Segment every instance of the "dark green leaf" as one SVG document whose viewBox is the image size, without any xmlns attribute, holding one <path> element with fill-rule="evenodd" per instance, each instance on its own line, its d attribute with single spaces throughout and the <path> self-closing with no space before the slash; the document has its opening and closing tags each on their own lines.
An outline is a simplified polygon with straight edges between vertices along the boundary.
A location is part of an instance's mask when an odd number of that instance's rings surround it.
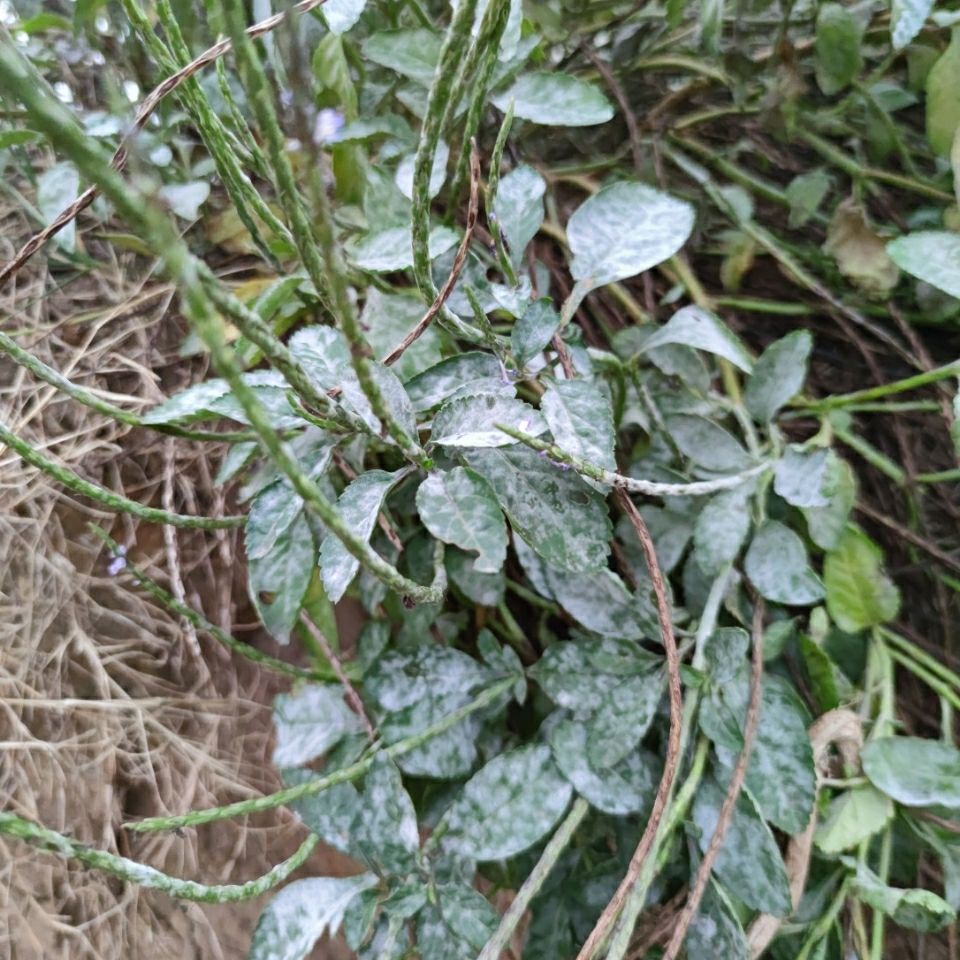
<svg viewBox="0 0 960 960">
<path fill-rule="evenodd" d="M 818 85 L 825 94 L 832 95 L 849 86 L 858 76 L 863 65 L 861 49 L 862 31 L 857 18 L 840 4 L 829 2 L 819 8 L 816 27 L 815 62 Z"/>
<path fill-rule="evenodd" d="M 746 937 L 737 916 L 717 885 L 711 882 L 708 886 L 700 907 L 690 926 L 685 945 L 688 960 L 748 960 L 750 953 Z"/>
</svg>

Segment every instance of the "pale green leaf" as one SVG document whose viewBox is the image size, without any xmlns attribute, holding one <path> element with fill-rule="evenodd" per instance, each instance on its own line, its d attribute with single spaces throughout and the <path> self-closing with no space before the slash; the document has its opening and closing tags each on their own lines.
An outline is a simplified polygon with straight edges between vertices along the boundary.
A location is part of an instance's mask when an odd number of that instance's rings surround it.
<svg viewBox="0 0 960 960">
<path fill-rule="evenodd" d="M 248 956 L 250 960 L 304 960 L 312 950 L 315 943 L 326 932 L 336 932 L 342 923 L 345 909 L 361 892 L 375 886 L 379 880 L 374 873 L 365 873 L 350 877 L 311 877 L 291 882 L 271 899 L 258 920 Z"/>
<path fill-rule="evenodd" d="M 746 936 L 736 914 L 715 883 L 711 882 L 708 886 L 699 909 L 690 926 L 685 945 L 687 960 L 748 960 L 750 952 Z"/>
<path fill-rule="evenodd" d="M 158 196 L 175 215 L 185 220 L 194 221 L 199 217 L 200 208 L 208 199 L 210 192 L 210 185 L 208 181 L 193 181 L 188 183 L 163 185 L 158 191 Z"/>
<path fill-rule="evenodd" d="M 546 745 L 531 745 L 497 756 L 477 772 L 465 785 L 446 815 L 448 831 L 444 839 L 444 846 L 460 855 L 479 861 L 499 860 L 514 856 L 534 844 L 548 833 L 564 813 L 571 799 L 572 787 L 556 766 Z"/>
<path fill-rule="evenodd" d="M 800 174 L 792 179 L 785 190 L 786 198 L 790 206 L 789 225 L 791 229 L 797 229 L 805 225 L 819 209 L 832 185 L 831 177 L 820 167 L 806 173 Z"/>
<path fill-rule="evenodd" d="M 613 108 L 600 89 L 573 76 L 555 72 L 527 73 L 518 78 L 508 90 L 493 97 L 493 103 L 504 113 L 512 102 L 515 116 L 538 124 L 556 126 L 586 126 L 604 123 L 613 118 Z"/>
<path fill-rule="evenodd" d="M 901 50 L 907 46 L 919 33 L 934 6 L 935 0 L 891 0 L 891 36 L 894 49 Z"/>
<path fill-rule="evenodd" d="M 595 769 L 591 762 L 587 728 L 582 721 L 563 719 L 551 728 L 548 738 L 555 761 L 576 791 L 597 809 L 605 813 L 621 816 L 646 811 L 652 803 L 661 770 L 660 759 L 644 749 L 634 749 L 621 761 L 612 767 Z"/>
<path fill-rule="evenodd" d="M 38 177 L 36 203 L 45 225 L 51 223 L 57 216 L 76 199 L 79 191 L 79 175 L 75 167 L 70 162 L 60 162 L 45 171 Z M 72 219 L 53 238 L 54 244 L 69 252 L 76 251 L 76 223 Z"/>
<path fill-rule="evenodd" d="M 353 260 L 360 268 L 373 272 L 392 272 L 409 268 L 413 265 L 413 253 L 411 229 L 407 226 L 400 226 L 369 234 L 353 246 L 352 251 Z M 431 229 L 428 240 L 429 257 L 434 259 L 456 246 L 460 238 L 457 232 L 445 226 L 436 226 Z"/>
<path fill-rule="evenodd" d="M 437 66 L 442 40 L 437 33 L 426 29 L 391 30 L 374 34 L 363 43 L 363 54 L 365 58 L 428 87 L 431 83 Z"/>
<path fill-rule="evenodd" d="M 346 487 L 337 502 L 337 508 L 346 523 L 361 539 L 369 540 L 388 492 L 400 478 L 401 472 L 390 473 L 380 470 L 371 470 L 359 476 Z M 320 556 L 320 570 L 327 596 L 333 604 L 343 597 L 361 564 L 334 534 L 328 534 L 321 545 Z"/>
<path fill-rule="evenodd" d="M 774 491 L 788 503 L 796 507 L 809 508 L 827 506 L 828 500 L 825 491 L 828 481 L 828 468 L 831 452 L 823 447 L 806 450 L 800 445 L 790 444 L 774 468 Z"/>
<path fill-rule="evenodd" d="M 656 613 L 652 601 L 644 593 L 632 594 L 617 574 L 608 569 L 585 573 L 571 573 L 549 565 L 545 567 L 546 580 L 551 593 L 571 616 L 592 632 L 605 636 L 638 639 L 656 634 Z M 649 593 L 649 581 L 645 582 Z"/>
<path fill-rule="evenodd" d="M 819 849 L 827 855 L 833 855 L 858 846 L 881 831 L 893 817 L 894 809 L 891 800 L 869 784 L 844 791 L 833 798 L 826 812 L 821 818 L 816 830 L 815 841 Z"/>
<path fill-rule="evenodd" d="M 691 305 L 678 310 L 665 325 L 650 336 L 640 348 L 643 353 L 668 345 L 679 345 L 707 352 L 721 357 L 748 373 L 753 369 L 753 361 L 740 339 L 715 315 L 699 307 Z"/>
<path fill-rule="evenodd" d="M 289 694 L 278 695 L 274 700 L 273 711 L 276 740 L 272 760 L 277 767 L 291 767 L 303 765 L 323 755 L 347 735 L 362 731 L 361 723 L 357 715 L 350 710 L 344 701 L 343 688 L 338 684 L 308 684 Z"/>
<path fill-rule="evenodd" d="M 543 351 L 550 344 L 560 325 L 560 316 L 549 299 L 542 298 L 530 304 L 514 325 L 511 332 L 511 348 L 515 359 L 521 370 L 531 360 Z"/>
<path fill-rule="evenodd" d="M 590 289 L 642 273 L 672 256 L 683 246 L 693 229 L 694 213 L 690 205 L 644 184 L 628 182 L 620 182 L 604 188 L 584 202 L 572 215 L 567 226 L 567 238 L 573 257 L 570 269 L 578 284 Z"/>
<path fill-rule="evenodd" d="M 813 755 L 807 730 L 807 716 L 792 687 L 780 678 L 772 675 L 764 678 L 759 722 L 746 776 L 746 786 L 764 818 L 791 835 L 799 834 L 806 828 L 815 802 L 816 780 Z M 728 769 L 732 768 L 743 745 L 742 731 L 745 723 L 749 692 L 749 667 L 743 664 L 735 680 L 714 684 L 701 709 L 700 724 L 704 731 L 714 742 L 719 758 Z"/>
<path fill-rule="evenodd" d="M 367 4 L 367 0 L 326 0 L 321 9 L 321 13 L 332 33 L 341 34 L 347 31 L 356 24 Z"/>
<path fill-rule="evenodd" d="M 856 479 L 852 466 L 832 453 L 828 460 L 826 476 L 823 489 L 827 498 L 827 503 L 823 506 L 803 508 L 809 534 L 814 543 L 823 549 L 829 551 L 836 548 L 844 532 L 856 498 Z"/>
<path fill-rule="evenodd" d="M 887 244 L 887 251 L 894 262 L 906 272 L 955 298 L 960 298 L 960 234 L 946 231 L 919 231 L 896 239 Z"/>
<path fill-rule="evenodd" d="M 879 547 L 859 529 L 848 525 L 835 549 L 827 554 L 824 563 L 824 577 L 827 605 L 830 616 L 841 629 L 851 633 L 890 621 L 896 617 L 900 607 L 900 594 L 895 584 L 887 577 L 882 568 L 883 556 Z"/>
<path fill-rule="evenodd" d="M 446 176 L 449 157 L 449 146 L 443 141 L 439 141 L 434 156 L 429 180 L 428 195 L 432 200 L 439 193 L 443 186 Z M 402 160 L 397 169 L 395 176 L 395 183 L 402 194 L 409 199 L 413 199 L 413 185 L 415 161 L 415 154 L 410 154 Z"/>
<path fill-rule="evenodd" d="M 404 384 L 416 412 L 423 412 L 437 407 L 444 401 L 462 392 L 466 395 L 486 392 L 495 394 L 505 387 L 509 387 L 509 383 L 504 384 L 505 373 L 495 357 L 490 354 L 477 351 L 470 351 L 446 359 L 428 368 Z M 512 387 L 509 395 L 513 395 Z"/>
<path fill-rule="evenodd" d="M 525 539 L 550 564 L 572 572 L 583 572 L 605 568 L 612 530 L 605 501 L 572 471 L 566 471 L 521 444 L 507 447 L 465 450 L 465 461 L 490 483 L 515 532 Z"/>
<path fill-rule="evenodd" d="M 808 360 L 814 343 L 810 334 L 807 330 L 797 330 L 771 344 L 758 359 L 744 391 L 744 403 L 754 419 L 761 423 L 771 422 L 780 409 L 800 391 L 807 376 Z"/>
<path fill-rule="evenodd" d="M 248 572 L 249 592 L 262 622 L 278 643 L 285 645 L 295 624 L 315 566 L 316 548 L 310 524 L 302 507 L 302 501 L 290 491 L 289 501 L 298 508 L 292 521 L 276 534 L 269 550 L 257 556 L 248 556 Z M 245 533 L 249 544 L 250 533 L 249 524 Z M 280 483 L 283 489 L 290 490 L 285 483 Z"/>
<path fill-rule="evenodd" d="M 890 917 L 898 926 L 927 933 L 937 932 L 956 920 L 956 913 L 944 899 L 930 891 L 922 889 L 903 889 L 889 886 L 861 861 L 845 857 L 844 862 L 856 869 L 853 892 L 863 902 L 877 911 Z"/>
<path fill-rule="evenodd" d="M 472 887 L 462 883 L 451 883 L 436 885 L 437 904 L 430 904 L 419 913 L 417 923 L 417 949 L 420 960 L 474 960 L 497 927 L 498 917 L 494 909 L 484 896 Z"/>
<path fill-rule="evenodd" d="M 746 794 L 740 795 L 714 867 L 714 874 L 735 897 L 751 908 L 780 917 L 788 916 L 792 909 L 790 890 L 785 866 L 775 839 Z M 698 842 L 704 853 L 716 828 L 725 791 L 713 778 L 706 778 L 698 790 L 693 803 L 692 818 L 699 832 Z"/>
<path fill-rule="evenodd" d="M 681 452 L 696 464 L 709 470 L 725 473 L 734 473 L 750 467 L 753 462 L 742 444 L 730 433 L 722 427 L 703 417 L 678 414 L 663 418 L 665 427 Z"/>
<path fill-rule="evenodd" d="M 557 381 L 551 384 L 541 399 L 541 410 L 556 443 L 565 451 L 609 471 L 616 471 L 617 466 L 614 453 L 615 437 L 612 408 L 608 397 L 596 381 L 577 379 Z"/>
<path fill-rule="evenodd" d="M 547 425 L 539 411 L 519 399 L 491 394 L 480 394 L 472 396 L 451 399 L 444 404 L 434 418 L 431 431 L 431 441 L 446 447 L 479 448 L 505 447 L 516 443 L 515 439 L 498 428 L 497 424 L 503 424 L 536 436 L 547 431 Z"/>
<path fill-rule="evenodd" d="M 416 498 L 417 509 L 424 526 L 438 539 L 467 551 L 476 551 L 478 555 L 474 564 L 479 573 L 496 573 L 501 569 L 505 560 L 508 540 L 505 522 L 493 491 L 487 481 L 473 471 L 459 466 L 450 471 L 438 471 L 428 476 L 419 487 Z"/>
<path fill-rule="evenodd" d="M 715 575 L 736 557 L 745 542 L 751 523 L 749 504 L 749 494 L 742 488 L 716 494 L 703 508 L 697 517 L 694 529 L 695 556 L 698 564 L 705 573 Z"/>
<path fill-rule="evenodd" d="M 884 737 L 870 741 L 861 753 L 864 772 L 876 788 L 899 803 L 912 807 L 939 806 L 955 808 L 960 807 L 960 751 L 950 743 L 914 737 Z"/>
<path fill-rule="evenodd" d="M 745 572 L 760 594 L 768 600 L 789 605 L 812 605 L 824 597 L 824 586 L 809 565 L 806 550 L 800 537 L 787 527 L 776 521 L 768 521 L 754 536 L 745 559 Z"/>
<path fill-rule="evenodd" d="M 526 247 L 539 230 L 544 218 L 543 196 L 546 190 L 546 182 L 530 165 L 522 164 L 501 179 L 494 202 L 494 212 L 502 234 L 508 247 L 510 260 L 516 270 L 524 262 Z"/>
<path fill-rule="evenodd" d="M 926 119 L 927 137 L 934 154 L 949 158 L 957 130 L 960 125 L 960 98 L 956 95 L 960 86 L 960 26 L 953 26 L 949 45 L 931 69 L 926 79 Z"/>
</svg>

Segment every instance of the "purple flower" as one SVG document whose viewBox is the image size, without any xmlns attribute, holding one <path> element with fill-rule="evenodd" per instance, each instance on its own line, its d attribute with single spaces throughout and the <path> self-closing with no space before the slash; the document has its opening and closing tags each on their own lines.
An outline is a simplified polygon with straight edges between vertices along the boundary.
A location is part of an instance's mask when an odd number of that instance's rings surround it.
<svg viewBox="0 0 960 960">
<path fill-rule="evenodd" d="M 107 574 L 111 577 L 115 577 L 126 568 L 127 564 L 126 555 L 128 549 L 120 544 L 117 548 L 113 557 L 107 567 Z"/>
<path fill-rule="evenodd" d="M 339 134 L 345 125 L 345 119 L 342 113 L 332 108 L 324 108 L 318 112 L 314 126 L 313 139 L 315 144 L 320 146 L 326 143 L 336 142 Z"/>
</svg>

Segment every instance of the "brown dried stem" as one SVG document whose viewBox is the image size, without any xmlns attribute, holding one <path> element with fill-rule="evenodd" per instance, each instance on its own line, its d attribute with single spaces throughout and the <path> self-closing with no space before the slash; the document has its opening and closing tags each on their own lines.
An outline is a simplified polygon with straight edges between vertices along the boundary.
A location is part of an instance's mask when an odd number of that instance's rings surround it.
<svg viewBox="0 0 960 960">
<path fill-rule="evenodd" d="M 752 626 L 752 672 L 749 699 L 744 730 L 744 742 L 736 762 L 732 777 L 720 811 L 716 826 L 697 872 L 692 890 L 686 904 L 680 914 L 664 956 L 662 960 L 675 960 L 681 949 L 689 927 L 696 915 L 708 884 L 714 864 L 720 852 L 724 838 L 732 820 L 738 798 L 742 790 L 758 725 L 761 705 L 763 666 L 763 628 L 764 606 L 762 600 L 756 598 Z"/>
<path fill-rule="evenodd" d="M 638 878 L 655 840 L 679 766 L 682 736 L 682 714 L 683 710 L 679 655 L 673 629 L 669 599 L 651 535 L 639 511 L 625 490 L 617 488 L 615 496 L 632 526 L 642 546 L 655 594 L 662 642 L 666 653 L 670 710 L 670 727 L 664 768 L 648 822 L 623 879 L 577 956 L 577 960 L 590 960 L 609 933 Z"/>
</svg>

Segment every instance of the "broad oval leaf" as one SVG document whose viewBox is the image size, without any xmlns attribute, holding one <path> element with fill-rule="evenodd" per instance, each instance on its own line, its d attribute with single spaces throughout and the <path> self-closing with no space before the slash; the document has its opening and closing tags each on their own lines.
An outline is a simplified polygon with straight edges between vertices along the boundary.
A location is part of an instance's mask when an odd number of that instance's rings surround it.
<svg viewBox="0 0 960 960">
<path fill-rule="evenodd" d="M 439 193 L 443 186 L 446 176 L 449 157 L 449 148 L 445 142 L 439 141 L 433 161 L 429 180 L 428 197 L 432 199 Z M 411 154 L 402 160 L 397 169 L 395 176 L 396 186 L 407 199 L 413 199 L 413 183 L 416 154 Z"/>
<path fill-rule="evenodd" d="M 751 415 L 760 423 L 767 423 L 773 420 L 779 410 L 799 392 L 806 380 L 808 363 L 813 344 L 811 334 L 805 330 L 797 330 L 771 344 L 758 359 L 744 391 L 744 402 Z"/>
<path fill-rule="evenodd" d="M 741 793 L 714 868 L 714 873 L 733 895 L 753 909 L 781 917 L 787 916 L 792 910 L 790 890 L 785 866 L 775 839 L 746 794 Z M 705 852 L 716 827 L 725 792 L 711 777 L 701 784 L 694 801 L 692 818 L 699 831 L 698 841 L 701 851 Z"/>
<path fill-rule="evenodd" d="M 430 904 L 417 915 L 417 949 L 420 960 L 474 960 L 497 927 L 498 916 L 487 899 L 472 887 L 461 883 L 436 885 L 437 904 Z"/>
<path fill-rule="evenodd" d="M 571 616 L 588 629 L 600 635 L 630 639 L 637 639 L 654 634 L 657 629 L 656 611 L 650 599 L 641 593 L 631 593 L 618 575 L 609 569 L 586 573 L 572 573 L 547 565 L 545 569 L 546 580 L 551 593 Z"/>
<path fill-rule="evenodd" d="M 888 254 L 901 269 L 919 279 L 956 298 L 960 298 L 960 234 L 944 231 L 919 231 L 889 242 L 887 246 Z"/>
<path fill-rule="evenodd" d="M 568 243 L 573 254 L 571 271 L 575 279 L 590 289 L 642 273 L 672 256 L 683 246 L 693 229 L 694 213 L 690 205 L 644 184 L 621 182 L 604 188 L 583 203 L 572 215 L 567 226 Z"/>
<path fill-rule="evenodd" d="M 913 737 L 885 737 L 870 741 L 864 749 L 861 756 L 864 772 L 874 786 L 896 801 L 907 806 L 920 807 L 929 806 L 960 807 L 960 750 L 946 742 Z"/>
<path fill-rule="evenodd" d="M 787 527 L 776 521 L 768 521 L 755 535 L 745 558 L 745 572 L 758 591 L 766 600 L 789 605 L 812 605 L 824 597 L 824 586 L 809 565 L 806 550 L 800 537 Z"/>
<path fill-rule="evenodd" d="M 681 452 L 696 464 L 712 471 L 732 473 L 746 469 L 752 465 L 752 459 L 740 442 L 727 430 L 704 417 L 681 414 L 677 414 L 664 418 L 665 428 Z"/>
<path fill-rule="evenodd" d="M 815 62 L 817 82 L 823 92 L 829 96 L 847 87 L 858 76 L 863 65 L 861 49 L 862 41 L 862 31 L 857 18 L 840 3 L 824 3 L 819 9 L 816 26 Z"/>
<path fill-rule="evenodd" d="M 373 34 L 363 43 L 363 53 L 366 58 L 426 86 L 431 84 L 437 66 L 442 40 L 438 34 L 428 28 L 387 31 Z"/>
<path fill-rule="evenodd" d="M 406 226 L 400 226 L 369 234 L 352 246 L 352 258 L 360 268 L 373 272 L 391 272 L 406 269 L 413 265 L 412 230 Z M 460 240 L 457 232 L 445 226 L 436 226 L 431 229 L 428 240 L 429 257 L 433 259 L 452 249 Z"/>
<path fill-rule="evenodd" d="M 359 718 L 349 709 L 344 700 L 342 687 L 338 685 L 309 684 L 292 693 L 278 695 L 274 700 L 273 715 L 276 732 L 276 742 L 272 759 L 276 767 L 292 767 L 304 765 L 321 756 L 348 734 L 360 732 L 362 728 Z"/>
<path fill-rule="evenodd" d="M 748 960 L 750 952 L 745 933 L 734 911 L 715 883 L 710 882 L 700 907 L 690 926 L 685 945 L 687 960 Z"/>
<path fill-rule="evenodd" d="M 416 502 L 421 521 L 434 536 L 446 543 L 455 545 L 466 551 L 475 551 L 479 554 L 474 563 L 476 570 L 482 573 L 497 573 L 505 562 L 508 539 L 505 521 L 492 488 L 478 473 L 460 466 L 447 472 L 438 471 L 427 477 L 417 491 Z"/>
<path fill-rule="evenodd" d="M 436 413 L 431 430 L 431 441 L 446 447 L 487 448 L 510 446 L 516 443 L 515 439 L 498 428 L 497 424 L 503 424 L 536 436 L 546 432 L 547 425 L 539 411 L 522 401 L 513 397 L 483 393 L 472 396 L 451 399 Z"/>
<path fill-rule="evenodd" d="M 614 115 L 613 108 L 601 91 L 594 86 L 567 74 L 539 72 L 525 74 L 518 78 L 508 90 L 493 97 L 493 103 L 505 113 L 512 101 L 515 116 L 538 124 L 556 126 L 586 126 L 608 122 Z"/>
<path fill-rule="evenodd" d="M 882 567 L 883 556 L 879 547 L 859 529 L 849 525 L 843 533 L 835 549 L 827 554 L 824 563 L 824 581 L 826 589 L 827 608 L 832 619 L 842 630 L 851 633 L 887 622 L 895 618 L 900 609 L 900 594 L 896 586 L 885 574 Z"/>
<path fill-rule="evenodd" d="M 824 491 L 828 481 L 828 468 L 831 455 L 831 451 L 821 448 L 805 451 L 801 446 L 790 444 L 774 468 L 774 491 L 789 504 L 799 507 L 821 507 L 826 505 L 828 501 Z"/>
<path fill-rule="evenodd" d="M 542 298 L 533 302 L 516 321 L 511 332 L 511 348 L 515 359 L 521 370 L 550 344 L 560 325 L 560 317 L 549 298 Z"/>
<path fill-rule="evenodd" d="M 828 462 L 824 490 L 828 501 L 822 506 L 802 508 L 807 524 L 808 533 L 815 544 L 825 550 L 830 551 L 836 548 L 846 528 L 856 497 L 856 480 L 854 472 L 849 463 L 831 453 Z"/>
<path fill-rule="evenodd" d="M 558 381 L 550 385 L 541 400 L 541 411 L 558 446 L 565 451 L 609 471 L 616 471 L 617 466 L 614 453 L 615 437 L 612 408 L 608 396 L 595 381 L 578 379 Z"/>
<path fill-rule="evenodd" d="M 420 847 L 416 813 L 412 800 L 403 785 L 400 773 L 392 760 L 382 757 L 376 760 L 364 779 L 362 798 L 358 798 L 354 821 L 351 830 L 354 845 L 362 852 L 364 861 L 380 874 L 387 873 L 402 875 L 415 869 L 417 855 Z"/>
<path fill-rule="evenodd" d="M 516 269 L 523 263 L 527 245 L 540 228 L 544 217 L 543 197 L 546 190 L 546 182 L 531 166 L 521 164 L 500 180 L 494 203 L 494 213 L 507 246 L 511 263 Z"/>
<path fill-rule="evenodd" d="M 546 745 L 527 746 L 495 757 L 468 781 L 446 815 L 448 831 L 444 841 L 446 847 L 463 856 L 480 861 L 499 860 L 514 856 L 531 846 L 547 834 L 565 812 L 571 798 L 572 787 L 556 766 Z"/>
<path fill-rule="evenodd" d="M 698 306 L 691 305 L 678 310 L 667 323 L 646 340 L 640 349 L 642 353 L 671 344 L 680 345 L 711 353 L 727 360 L 745 372 L 750 373 L 753 368 L 753 361 L 740 339 L 718 317 Z"/>
<path fill-rule="evenodd" d="M 581 722 L 568 718 L 563 719 L 550 730 L 548 738 L 556 763 L 578 793 L 600 811 L 619 816 L 642 812 L 651 806 L 661 771 L 661 762 L 655 755 L 641 748 L 633 750 L 622 760 L 612 767 L 597 769 L 592 765 L 588 743 L 588 728 Z"/>
<path fill-rule="evenodd" d="M 893 817 L 894 809 L 891 799 L 869 784 L 844 791 L 834 798 L 816 829 L 815 841 L 819 849 L 827 855 L 834 855 L 858 846 L 881 831 Z"/>
<path fill-rule="evenodd" d="M 250 947 L 249 960 L 303 960 L 311 951 L 317 940 L 326 932 L 336 932 L 342 924 L 345 910 L 359 894 L 377 884 L 378 879 L 374 873 L 365 873 L 351 877 L 312 877 L 291 882 L 272 898 L 259 918 Z"/>
<path fill-rule="evenodd" d="M 492 354 L 471 351 L 440 361 L 405 383 L 405 387 L 416 412 L 424 412 L 434 408 L 462 391 L 477 393 L 496 393 L 505 388 L 509 388 L 511 397 L 514 392 L 508 381 L 504 382 L 505 372 Z"/>
<path fill-rule="evenodd" d="M 368 0 L 326 0 L 320 11 L 331 32 L 338 35 L 347 31 L 356 24 L 364 10 Z"/>
<path fill-rule="evenodd" d="M 337 501 L 337 508 L 346 524 L 363 540 L 369 540 L 386 496 L 402 475 L 402 470 L 391 474 L 381 470 L 371 470 L 359 476 L 347 486 Z M 330 533 L 324 538 L 320 551 L 320 570 L 327 596 L 332 603 L 337 603 L 343 596 L 360 567 L 360 561 L 354 557 L 334 534 Z"/>
<path fill-rule="evenodd" d="M 490 483 L 515 532 L 525 539 L 539 555 L 553 565 L 574 573 L 605 568 L 612 528 L 604 500 L 572 471 L 565 470 L 520 444 L 507 447 L 466 450 L 463 455 L 466 462 Z"/>
<path fill-rule="evenodd" d="M 734 560 L 742 548 L 750 528 L 749 494 L 741 488 L 717 494 L 706 504 L 697 517 L 694 529 L 695 556 L 698 564 L 705 573 L 715 575 L 727 564 Z"/>
<path fill-rule="evenodd" d="M 955 93 L 960 87 L 960 26 L 953 26 L 949 45 L 931 69 L 926 79 L 926 117 L 927 137 L 933 151 L 940 156 L 949 157 L 956 132 L 960 125 L 960 100 Z"/>
</svg>

